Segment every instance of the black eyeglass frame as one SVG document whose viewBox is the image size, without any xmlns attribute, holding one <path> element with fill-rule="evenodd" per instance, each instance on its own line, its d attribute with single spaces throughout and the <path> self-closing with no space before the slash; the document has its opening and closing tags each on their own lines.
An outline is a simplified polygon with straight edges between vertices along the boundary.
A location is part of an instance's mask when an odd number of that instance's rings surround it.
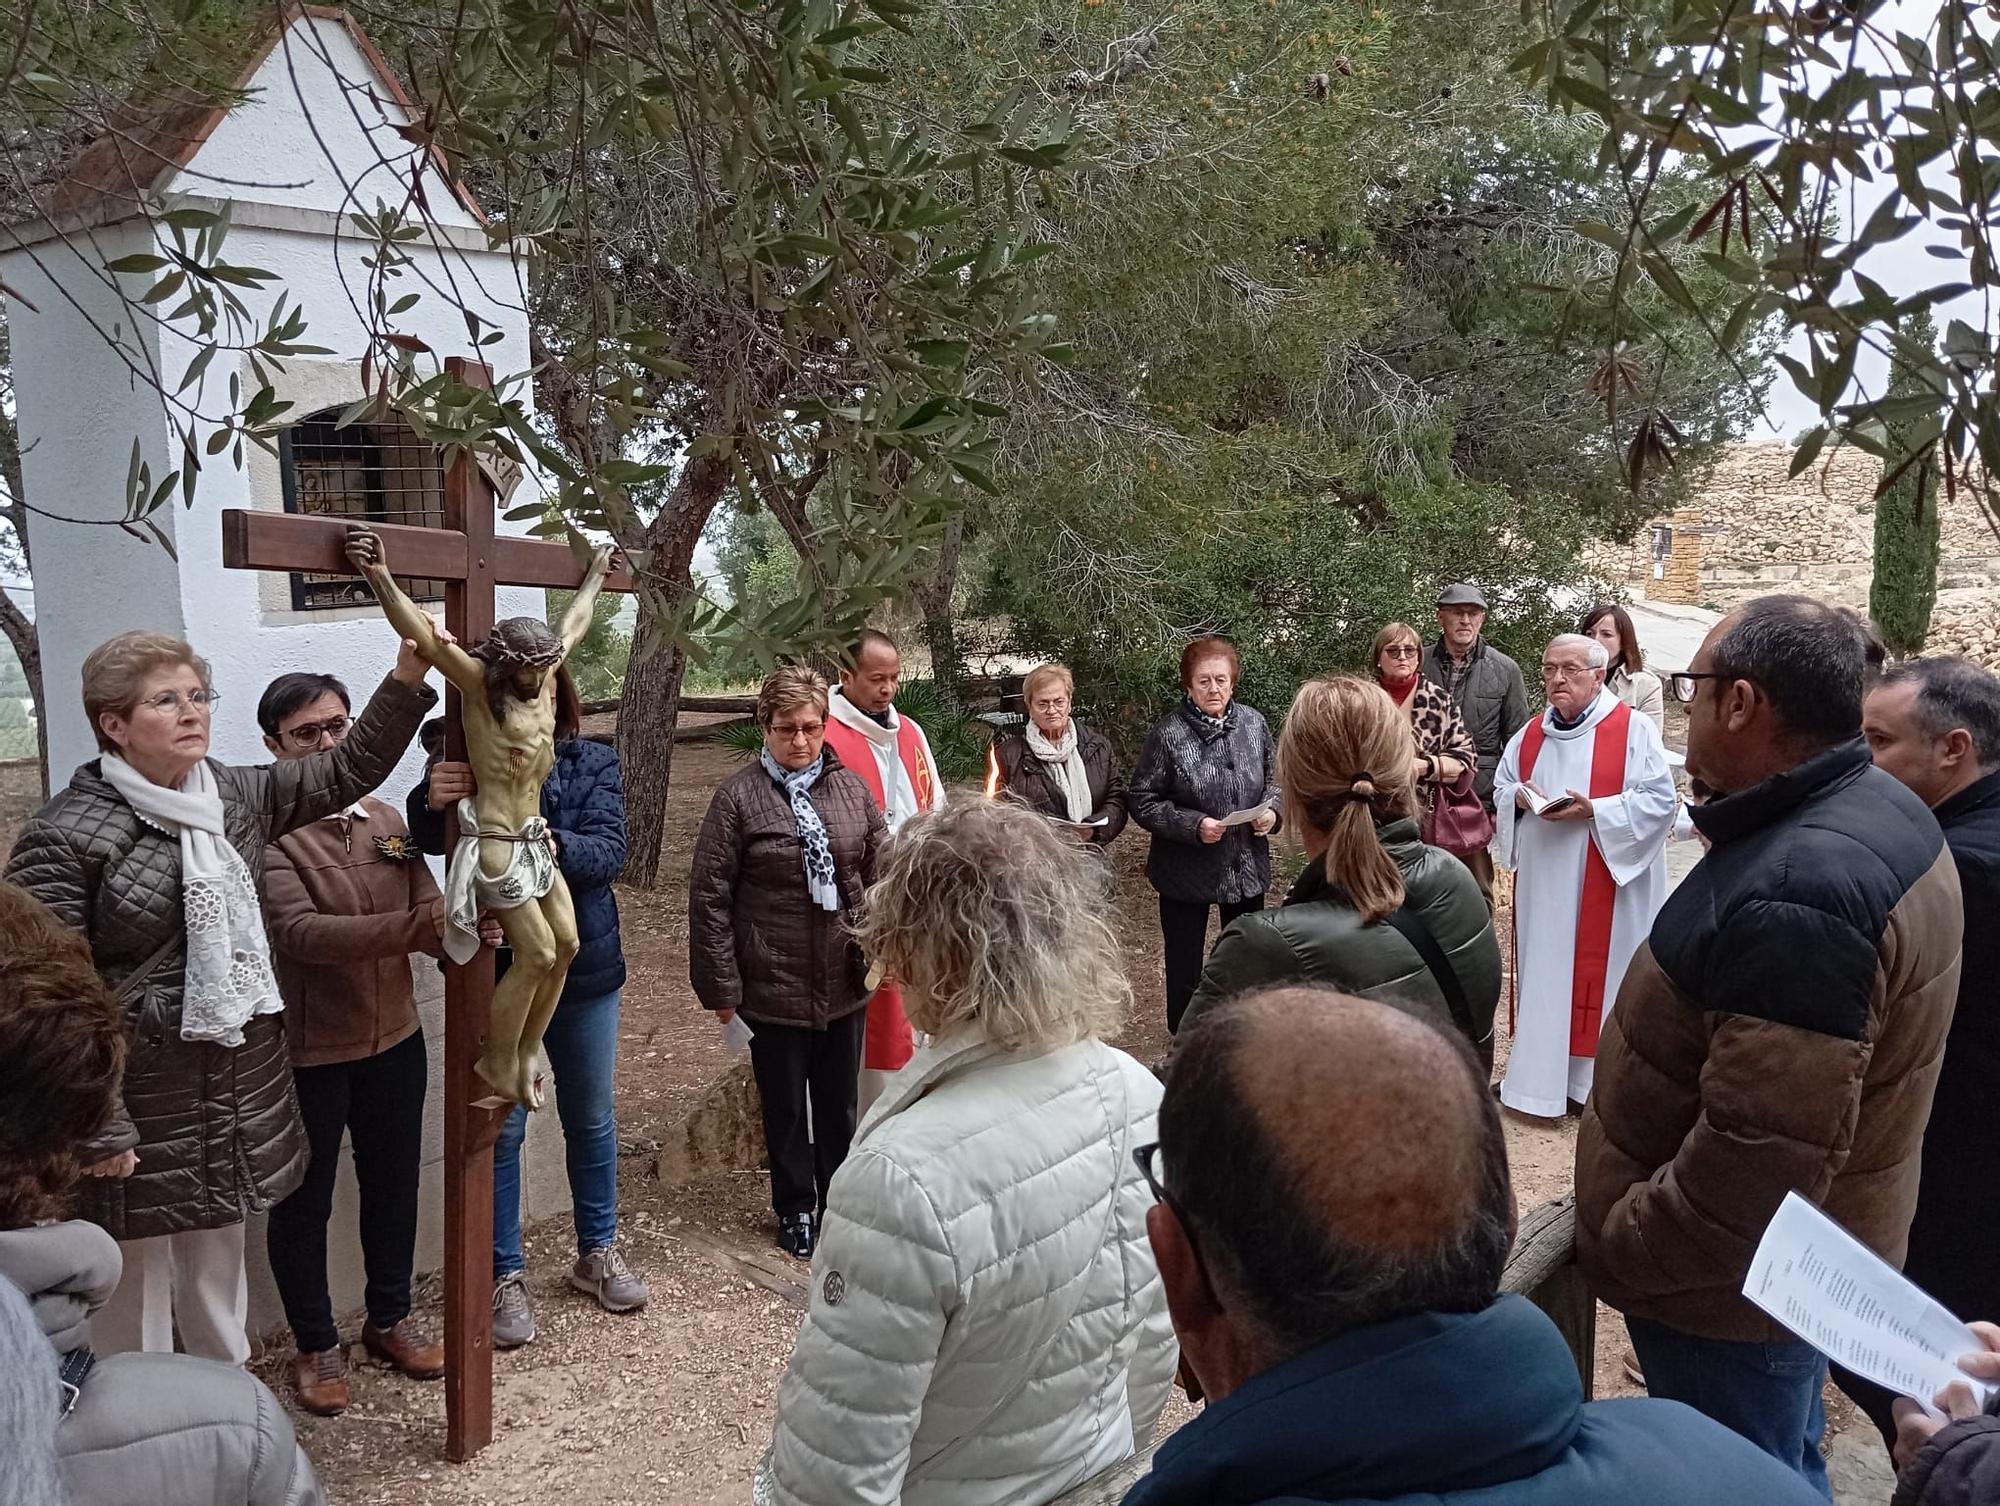
<svg viewBox="0 0 2000 1506">
<path fill-rule="evenodd" d="M 1192 1221 L 1183 1208 L 1167 1191 L 1159 1180 L 1152 1164 L 1160 1149 L 1160 1142 L 1156 1141 L 1135 1147 L 1131 1153 L 1134 1163 L 1155 1200 L 1173 1212 L 1187 1240 L 1191 1254 L 1202 1271 L 1204 1279 L 1219 1310 L 1226 1310 L 1208 1264 L 1201 1250 Z"/>
<path fill-rule="evenodd" d="M 1721 672 L 1695 672 L 1684 671 L 1669 673 L 1665 678 L 1666 689 L 1670 697 L 1679 704 L 1690 704 L 1698 690 L 1698 682 L 1706 680 L 1733 680 L 1746 678 L 1737 674 Z"/>
<path fill-rule="evenodd" d="M 337 744 L 352 730 L 354 719 L 350 713 L 318 722 L 300 724 L 287 729 L 281 736 L 295 748 L 307 750 L 317 747 L 322 737 L 331 736 Z M 301 734 L 309 734 L 302 738 Z"/>
</svg>

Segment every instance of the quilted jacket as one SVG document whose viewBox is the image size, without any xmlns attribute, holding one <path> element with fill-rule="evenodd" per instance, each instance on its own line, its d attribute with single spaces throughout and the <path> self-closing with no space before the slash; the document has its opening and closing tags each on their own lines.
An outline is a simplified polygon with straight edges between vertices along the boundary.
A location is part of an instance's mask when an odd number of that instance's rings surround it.
<svg viewBox="0 0 2000 1506">
<path fill-rule="evenodd" d="M 884 818 L 862 778 L 844 767 L 830 744 L 824 749 L 825 767 L 809 795 L 828 832 L 843 909 L 830 913 L 811 900 L 806 884 L 795 815 L 782 789 L 758 761 L 738 771 L 718 786 L 697 837 L 689 882 L 690 981 L 704 1009 L 739 1009 L 749 1022 L 822 1029 L 865 1005 L 865 966 L 845 924 L 874 878 L 877 853 L 887 834 Z"/>
<path fill-rule="evenodd" d="M 1132 1149 L 1154 1138 L 1160 1085 L 1132 1058 L 1095 1040 L 1030 1055 L 1007 1053 L 962 1030 L 923 1048 L 869 1112 L 830 1188 L 825 1226 L 814 1257 L 809 1310 L 779 1394 L 776 1430 L 753 1490 L 759 1506 L 1037 1506 L 1146 1443 L 1167 1399 L 1179 1357 L 1143 1222 L 1151 1199 L 1133 1164 Z"/>
<path fill-rule="evenodd" d="M 566 976 L 561 1002 L 597 999 L 622 987 L 627 976 L 614 883 L 624 869 L 627 847 L 621 765 L 614 748 L 580 737 L 557 743 L 555 762 L 540 791 L 541 813 L 558 839 L 558 864 L 573 899 L 580 946 Z M 406 814 L 412 836 L 421 851 L 442 856 L 446 850 L 446 816 L 430 809 L 428 771 L 406 797 Z M 512 956 L 503 947 L 496 962 L 503 973 Z"/>
<path fill-rule="evenodd" d="M 1133 818 L 1152 835 L 1146 871 L 1153 888 L 1168 899 L 1203 904 L 1236 903 L 1265 895 L 1272 877 L 1269 841 L 1246 824 L 1228 828 L 1219 843 L 1203 844 L 1197 835 L 1201 820 L 1268 803 L 1277 810 L 1276 749 L 1265 718 L 1250 706 L 1232 702 L 1220 731 L 1199 720 L 1184 700 L 1155 725 L 1145 743 L 1130 783 L 1128 801 Z"/>
<path fill-rule="evenodd" d="M 1417 950 L 1389 923 L 1365 924 L 1339 887 L 1327 881 L 1324 856 L 1309 863 L 1279 908 L 1257 912 L 1232 922 L 1218 941 L 1180 1027 L 1223 997 L 1268 984 L 1313 981 L 1370 999 L 1400 999 L 1420 1006 L 1441 1024 L 1453 1022 L 1448 1002 Z M 1407 904 L 1429 928 L 1457 977 L 1473 1017 L 1468 1043 L 1477 1047 L 1491 1040 L 1503 969 L 1490 914 L 1469 870 L 1450 854 L 1421 842 L 1416 821 L 1405 818 L 1382 825 L 1378 835 L 1403 874 Z"/>
<path fill-rule="evenodd" d="M 1102 819 L 1105 824 L 1092 830 L 1090 840 L 1098 846 L 1107 846 L 1123 831 L 1128 818 L 1126 786 L 1113 748 L 1105 736 L 1077 722 L 1078 745 L 1084 764 L 1092 798 L 1091 819 Z M 998 740 L 994 752 L 999 775 L 998 788 L 1011 794 L 1045 815 L 1067 822 L 1069 813 L 1066 794 L 1048 764 L 1030 752 L 1025 735 L 1018 734 Z"/>
<path fill-rule="evenodd" d="M 100 1357 L 70 1411 L 55 1430 L 57 1461 L 68 1506 L 321 1506 L 326 1498 L 286 1412 L 266 1385 L 239 1367 L 179 1354 L 126 1353 Z M 0 1287 L 11 1283 L 23 1290 L 43 1335 L 43 1354 L 53 1377 L 59 1357 L 89 1344 L 89 1315 L 106 1302 L 121 1278 L 121 1253 L 102 1230 L 81 1220 L 0 1232 Z M 0 1486 L 0 1499 L 14 1499 Z"/>
<path fill-rule="evenodd" d="M 120 1109 L 107 1133 L 85 1150 L 93 1158 L 136 1147 L 139 1166 L 127 1179 L 87 1178 L 79 1194 L 78 1213 L 123 1240 L 228 1226 L 284 1197 L 301 1183 L 308 1159 L 281 1014 L 258 1016 L 244 1026 L 245 1041 L 235 1048 L 181 1039 L 182 960 L 176 949 L 126 1004 L 130 1044 Z M 114 990 L 183 929 L 179 841 L 147 823 L 113 790 L 93 761 L 78 768 L 69 786 L 27 821 L 4 874 L 85 935 L 100 973 Z M 386 679 L 346 740 L 328 752 L 263 766 L 210 765 L 224 802 L 227 837 L 261 881 L 267 842 L 353 803 L 390 775 L 437 695 Z"/>
<path fill-rule="evenodd" d="M 1692 819 L 1713 846 L 1665 905 L 1628 969 L 1600 1041 L 1593 1092 L 1585 1108 L 1576 1148 L 1577 1261 L 1599 1297 L 1614 1308 L 1705 1338 L 1767 1344 L 1787 1332 L 1741 1294 L 1756 1245 L 1786 1193 L 1796 1189 L 1891 1263 L 1900 1267 L 1918 1192 L 1921 1151 L 1958 992 L 1964 916 L 1959 878 L 1937 822 L 1914 793 L 1871 764 L 1868 746 L 1857 737 L 1753 786 L 1694 808 Z"/>
</svg>

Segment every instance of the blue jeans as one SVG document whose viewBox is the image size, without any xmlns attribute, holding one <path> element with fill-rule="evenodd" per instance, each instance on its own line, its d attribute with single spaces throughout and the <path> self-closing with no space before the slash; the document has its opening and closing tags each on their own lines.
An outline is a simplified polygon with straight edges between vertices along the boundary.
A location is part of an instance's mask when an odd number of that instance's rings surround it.
<svg viewBox="0 0 2000 1506">
<path fill-rule="evenodd" d="M 1628 1330 L 1651 1396 L 1683 1402 L 1734 1431 L 1799 1474 L 1824 1497 L 1832 1494 L 1820 1445 L 1825 1428 L 1823 1393 L 1828 1363 L 1821 1352 L 1801 1341 L 1761 1343 L 1704 1339 L 1649 1320 L 1628 1317 Z"/>
<path fill-rule="evenodd" d="M 542 1044 L 556 1091 L 556 1108 L 566 1141 L 566 1161 L 580 1255 L 615 1243 L 618 1145 L 613 1091 L 622 993 L 616 990 L 599 997 L 561 1001 L 551 1018 Z M 496 1279 L 524 1270 L 521 1223 L 520 1150 L 527 1133 L 528 1111 L 517 1105 L 500 1132 L 494 1149 L 494 1273 Z"/>
</svg>

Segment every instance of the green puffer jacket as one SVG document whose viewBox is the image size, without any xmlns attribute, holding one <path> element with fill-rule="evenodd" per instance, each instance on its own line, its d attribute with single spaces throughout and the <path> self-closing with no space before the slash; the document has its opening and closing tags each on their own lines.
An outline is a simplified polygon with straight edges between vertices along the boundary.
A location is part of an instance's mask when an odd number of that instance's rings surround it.
<svg viewBox="0 0 2000 1506">
<path fill-rule="evenodd" d="M 1414 947 L 1388 923 L 1365 925 L 1342 891 L 1327 880 L 1322 857 L 1307 866 L 1279 908 L 1255 913 L 1234 921 L 1217 942 L 1183 1022 L 1220 998 L 1262 986 L 1285 983 L 1320 983 L 1371 999 L 1396 998 L 1435 1011 L 1442 1021 L 1451 1020 L 1445 997 Z M 1421 841 L 1416 821 L 1404 818 L 1381 826 L 1378 835 L 1402 871 L 1409 906 L 1422 916 L 1456 973 L 1475 1021 L 1474 1046 L 1490 1038 L 1502 984 L 1502 963 L 1491 919 L 1474 878 L 1458 859 Z"/>
</svg>

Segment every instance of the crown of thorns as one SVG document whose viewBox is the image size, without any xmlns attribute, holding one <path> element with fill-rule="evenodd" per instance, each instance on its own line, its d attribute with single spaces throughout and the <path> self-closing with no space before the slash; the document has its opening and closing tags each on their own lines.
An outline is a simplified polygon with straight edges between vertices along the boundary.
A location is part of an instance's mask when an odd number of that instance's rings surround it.
<svg viewBox="0 0 2000 1506">
<path fill-rule="evenodd" d="M 516 617 L 497 622 L 486 640 L 473 651 L 475 656 L 488 662 L 526 668 L 548 668 L 560 663 L 564 655 L 563 643 L 543 621 L 530 617 Z"/>
</svg>

